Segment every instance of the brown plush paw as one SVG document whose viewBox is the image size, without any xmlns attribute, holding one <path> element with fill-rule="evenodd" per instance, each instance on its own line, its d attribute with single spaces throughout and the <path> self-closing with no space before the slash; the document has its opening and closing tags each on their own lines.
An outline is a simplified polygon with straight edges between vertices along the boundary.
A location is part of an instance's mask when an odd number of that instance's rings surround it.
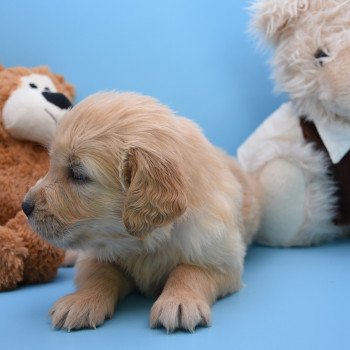
<svg viewBox="0 0 350 350">
<path fill-rule="evenodd" d="M 106 318 L 111 318 L 114 312 L 114 301 L 108 299 L 108 297 L 87 290 L 85 291 L 78 291 L 68 295 L 60 299 L 55 303 L 50 311 L 50 315 L 52 319 L 52 323 L 53 327 L 58 328 L 65 329 L 69 331 L 73 329 L 90 328 L 95 328 L 103 323 Z"/>
<path fill-rule="evenodd" d="M 28 224 L 27 219 L 23 212 L 21 211 L 12 219 L 6 224 L 6 227 L 11 230 L 13 236 L 20 238 L 28 252 L 24 260 L 23 281 L 25 283 L 37 283 L 46 282 L 52 280 L 56 275 L 59 267 L 63 261 L 64 255 L 64 251 L 55 247 L 54 247 L 45 241 L 32 231 Z"/>
<path fill-rule="evenodd" d="M 0 227 L 0 290 L 8 290 L 13 289 L 17 287 L 18 283 L 22 282 L 23 278 L 24 265 L 24 261 L 28 253 L 21 239 L 15 235 L 13 231 L 5 227 Z"/>
<path fill-rule="evenodd" d="M 175 293 L 162 293 L 151 309 L 150 324 L 152 328 L 163 326 L 169 333 L 179 328 L 193 332 L 197 326 L 210 326 L 211 310 L 207 302 L 193 293 L 178 291 Z"/>
</svg>

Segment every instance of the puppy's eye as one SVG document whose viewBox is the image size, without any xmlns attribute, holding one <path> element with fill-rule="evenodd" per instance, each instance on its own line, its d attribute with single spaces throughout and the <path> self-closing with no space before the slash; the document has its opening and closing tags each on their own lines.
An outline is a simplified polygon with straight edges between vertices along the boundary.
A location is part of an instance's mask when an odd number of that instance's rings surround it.
<svg viewBox="0 0 350 350">
<path fill-rule="evenodd" d="M 325 58 L 329 57 L 329 55 L 321 49 L 320 48 L 315 52 L 314 57 L 320 62 L 321 66 L 323 63 L 322 59 Z"/>
<path fill-rule="evenodd" d="M 74 168 L 69 168 L 68 173 L 68 175 L 69 179 L 76 183 L 85 183 L 91 180 L 90 179 L 86 174 L 85 174 L 78 169 Z"/>
<path fill-rule="evenodd" d="M 30 87 L 35 89 L 39 87 L 36 85 L 37 84 L 32 83 L 29 84 Z"/>
</svg>

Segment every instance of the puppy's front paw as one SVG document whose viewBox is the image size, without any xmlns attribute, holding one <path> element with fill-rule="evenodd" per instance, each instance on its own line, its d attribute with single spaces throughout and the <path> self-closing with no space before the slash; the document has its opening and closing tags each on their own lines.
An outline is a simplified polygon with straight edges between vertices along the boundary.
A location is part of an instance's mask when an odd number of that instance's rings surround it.
<svg viewBox="0 0 350 350">
<path fill-rule="evenodd" d="M 50 315 L 52 319 L 52 327 L 66 329 L 69 331 L 73 329 L 90 328 L 95 328 L 103 323 L 106 318 L 111 318 L 114 312 L 114 302 L 107 297 L 87 290 L 88 291 L 78 291 L 68 295 L 60 299 L 55 303 L 50 311 Z"/>
<path fill-rule="evenodd" d="M 178 328 L 184 329 L 193 332 L 196 326 L 209 326 L 210 324 L 211 312 L 210 307 L 207 302 L 197 295 L 186 291 L 177 291 L 173 293 L 162 293 L 151 309 L 150 322 L 152 328 L 163 326 L 169 332 L 171 332 Z"/>
</svg>

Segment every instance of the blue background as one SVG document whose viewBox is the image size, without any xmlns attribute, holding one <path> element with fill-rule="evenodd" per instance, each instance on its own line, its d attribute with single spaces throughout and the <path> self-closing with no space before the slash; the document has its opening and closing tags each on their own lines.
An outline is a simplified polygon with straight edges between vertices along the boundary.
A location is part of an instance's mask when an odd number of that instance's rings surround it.
<svg viewBox="0 0 350 350">
<path fill-rule="evenodd" d="M 212 142 L 234 155 L 238 146 L 266 116 L 270 114 L 285 98 L 272 95 L 273 84 L 268 78 L 267 55 L 257 51 L 254 42 L 247 34 L 247 2 L 235 0 L 127 0 L 123 1 L 43 0 L 1 0 L 0 5 L 0 62 L 6 66 L 26 66 L 49 65 L 54 72 L 61 73 L 77 87 L 77 101 L 94 92 L 111 89 L 135 91 L 155 96 L 181 114 L 197 121 Z M 148 325 L 148 314 L 152 301 L 136 295 L 130 297 L 118 307 L 114 318 L 98 329 L 68 333 L 51 330 L 47 311 L 56 299 L 73 290 L 73 269 L 61 269 L 56 280 L 46 285 L 23 287 L 15 291 L 0 294 L 0 349 L 89 349 L 106 348 L 135 349 L 156 347 L 170 349 L 192 349 L 199 346 L 203 349 L 344 349 L 349 347 L 350 242 L 344 241 L 310 249 L 274 249 L 263 247 L 252 247 L 248 253 L 244 279 L 246 286 L 241 292 L 220 301 L 213 307 L 213 327 L 198 329 L 194 335 L 180 332 L 168 336 L 163 330 L 149 330 Z"/>
<path fill-rule="evenodd" d="M 269 73 L 265 57 L 255 49 L 255 42 L 247 35 L 247 2 L 237 0 L 127 0 L 123 1 L 113 0 L 96 1 L 78 0 L 31 0 L 0 0 L 0 62 L 6 66 L 22 65 L 26 66 L 49 65 L 54 72 L 61 73 L 77 87 L 77 101 L 94 92 L 111 89 L 135 91 L 154 96 L 181 114 L 198 122 L 211 141 L 233 153 L 259 122 L 279 105 L 280 101 L 271 94 L 273 87 L 268 78 Z"/>
</svg>

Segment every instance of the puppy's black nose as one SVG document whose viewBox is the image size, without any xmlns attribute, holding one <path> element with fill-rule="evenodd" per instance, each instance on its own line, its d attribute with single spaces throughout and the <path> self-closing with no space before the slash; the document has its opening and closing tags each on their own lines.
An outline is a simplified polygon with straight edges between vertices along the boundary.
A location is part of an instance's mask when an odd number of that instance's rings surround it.
<svg viewBox="0 0 350 350">
<path fill-rule="evenodd" d="M 35 205 L 33 201 L 23 201 L 22 204 L 22 209 L 24 213 L 28 216 L 33 212 Z"/>
<path fill-rule="evenodd" d="M 64 94 L 60 93 L 57 93 L 45 91 L 41 93 L 47 101 L 53 104 L 61 109 L 67 109 L 71 107 L 73 105 L 72 104 L 69 100 Z"/>
</svg>

